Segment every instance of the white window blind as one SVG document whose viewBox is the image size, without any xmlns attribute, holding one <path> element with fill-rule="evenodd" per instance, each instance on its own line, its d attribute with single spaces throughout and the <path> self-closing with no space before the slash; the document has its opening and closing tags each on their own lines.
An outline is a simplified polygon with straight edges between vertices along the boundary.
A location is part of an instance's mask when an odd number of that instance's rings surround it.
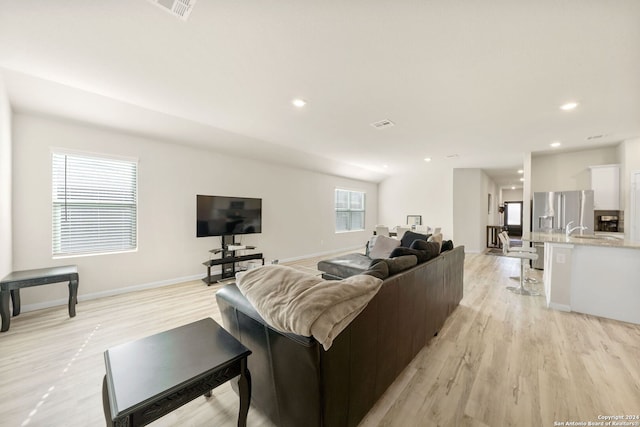
<svg viewBox="0 0 640 427">
<path fill-rule="evenodd" d="M 79 155 L 53 153 L 52 169 L 53 195 L 53 255 L 58 256 L 115 252 L 136 249 L 137 245 L 137 162 Z"/>
<path fill-rule="evenodd" d="M 365 224 L 365 192 L 360 192 L 340 189 L 336 189 L 335 192 L 336 231 L 337 232 L 364 230 Z"/>
</svg>

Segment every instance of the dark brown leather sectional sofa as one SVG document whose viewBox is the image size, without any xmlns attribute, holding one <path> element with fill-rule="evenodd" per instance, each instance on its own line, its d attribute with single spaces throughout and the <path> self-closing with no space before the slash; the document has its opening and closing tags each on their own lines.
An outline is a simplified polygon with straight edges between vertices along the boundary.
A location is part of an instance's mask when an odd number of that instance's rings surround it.
<svg viewBox="0 0 640 427">
<path fill-rule="evenodd" d="M 449 314 L 458 306 L 463 294 L 464 246 L 459 246 L 429 261 L 387 278 L 378 293 L 359 316 L 335 339 L 331 348 L 326 352 L 314 338 L 281 333 L 268 326 L 234 284 L 218 290 L 216 296 L 225 328 L 253 352 L 249 357 L 248 364 L 252 379 L 252 405 L 268 416 L 277 426 L 356 426 L 395 379 L 414 357 L 441 328 Z"/>
</svg>

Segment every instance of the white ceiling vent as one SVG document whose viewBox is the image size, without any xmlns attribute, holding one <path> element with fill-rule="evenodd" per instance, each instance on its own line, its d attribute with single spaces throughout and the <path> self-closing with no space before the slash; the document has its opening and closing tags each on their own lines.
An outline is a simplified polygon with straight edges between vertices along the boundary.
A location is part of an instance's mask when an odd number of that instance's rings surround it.
<svg viewBox="0 0 640 427">
<path fill-rule="evenodd" d="M 194 5 L 197 0 L 147 0 L 156 5 L 162 9 L 183 20 L 186 21 L 189 16 Z"/>
<path fill-rule="evenodd" d="M 392 121 L 388 119 L 384 119 L 377 122 L 371 123 L 371 127 L 372 126 L 377 129 L 382 129 L 394 126 L 395 125 Z"/>
</svg>

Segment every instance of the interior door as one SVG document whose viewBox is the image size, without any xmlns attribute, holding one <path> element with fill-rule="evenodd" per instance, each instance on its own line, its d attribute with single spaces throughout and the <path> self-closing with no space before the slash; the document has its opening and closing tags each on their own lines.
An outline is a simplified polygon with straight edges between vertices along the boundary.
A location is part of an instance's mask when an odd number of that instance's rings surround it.
<svg viewBox="0 0 640 427">
<path fill-rule="evenodd" d="M 505 214 L 505 225 L 507 228 L 510 237 L 516 237 L 522 236 L 522 223 L 523 219 L 522 215 L 523 203 L 522 201 L 516 201 L 514 202 L 504 202 Z"/>
</svg>

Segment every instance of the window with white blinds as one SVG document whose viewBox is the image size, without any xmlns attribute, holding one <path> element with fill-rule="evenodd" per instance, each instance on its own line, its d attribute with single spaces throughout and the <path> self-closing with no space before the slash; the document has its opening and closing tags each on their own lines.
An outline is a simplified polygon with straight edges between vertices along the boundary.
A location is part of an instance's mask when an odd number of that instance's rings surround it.
<svg viewBox="0 0 640 427">
<path fill-rule="evenodd" d="M 335 192 L 336 231 L 337 232 L 364 230 L 365 224 L 365 192 L 336 189 Z"/>
<path fill-rule="evenodd" d="M 137 248 L 137 162 L 62 153 L 53 153 L 52 167 L 53 197 L 53 256 L 60 256 L 103 253 L 132 250 Z"/>
</svg>

